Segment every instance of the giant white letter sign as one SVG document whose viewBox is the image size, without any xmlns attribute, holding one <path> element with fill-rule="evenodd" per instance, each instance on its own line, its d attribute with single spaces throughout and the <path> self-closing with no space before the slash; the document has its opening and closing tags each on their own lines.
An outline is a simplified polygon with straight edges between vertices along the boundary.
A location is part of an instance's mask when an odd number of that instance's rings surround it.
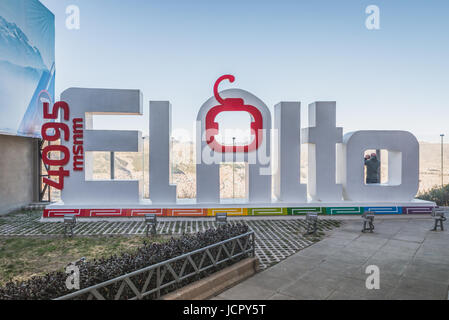
<svg viewBox="0 0 449 320">
<path fill-rule="evenodd" d="M 270 146 L 271 115 L 267 106 L 258 98 L 249 92 L 239 89 L 230 89 L 217 93 L 218 83 L 224 79 L 234 80 L 233 76 L 227 75 L 219 78 L 214 87 L 214 96 L 207 100 L 199 110 L 197 118 L 197 151 L 196 155 L 197 183 L 197 203 L 220 203 L 219 164 L 228 160 L 227 153 L 231 155 L 231 159 L 238 159 L 247 163 L 246 186 L 247 197 L 249 203 L 262 202 L 271 202 L 271 179 Z M 244 111 L 250 113 L 252 120 L 251 127 L 254 138 L 250 144 L 245 146 L 225 146 L 218 143 L 215 138 L 219 131 L 218 124 L 214 121 L 217 114 L 228 111 Z"/>
<path fill-rule="evenodd" d="M 176 203 L 176 185 L 169 185 L 170 146 L 171 128 L 171 104 L 167 101 L 150 101 L 150 157 L 149 184 L 150 198 L 153 203 Z"/>
<path fill-rule="evenodd" d="M 413 199 L 418 190 L 419 176 L 419 144 L 415 137 L 410 133 L 405 131 L 359 131 L 347 133 L 344 137 L 340 155 L 342 172 L 341 181 L 343 185 L 345 200 L 360 201 L 381 201 L 385 202 L 398 201 L 408 201 Z M 364 151 L 368 149 L 384 149 L 388 150 L 388 175 L 389 181 L 385 184 L 364 184 Z"/>
<path fill-rule="evenodd" d="M 141 186 L 139 181 L 133 180 L 112 181 L 108 180 L 91 181 L 93 172 L 93 155 L 90 151 L 96 151 L 137 152 L 141 150 L 141 131 L 92 130 L 93 122 L 92 116 L 96 114 L 119 114 L 142 115 L 142 94 L 139 90 L 94 89 L 78 88 L 70 88 L 61 93 L 61 100 L 67 102 L 70 107 L 72 120 L 80 119 L 79 124 L 84 124 L 83 146 L 85 153 L 85 172 L 81 170 L 73 170 L 65 180 L 65 186 L 60 195 L 65 204 L 81 204 L 86 203 L 90 204 L 133 203 L 139 203 L 141 196 Z M 67 142 L 61 139 L 61 143 L 72 150 L 74 144 L 71 140 Z M 73 161 L 71 157 L 68 167 L 73 167 Z"/>
<path fill-rule="evenodd" d="M 300 102 L 282 102 L 274 106 L 275 116 L 274 125 L 276 130 L 277 140 L 275 144 L 276 152 L 277 169 L 274 175 L 274 192 L 277 199 L 283 202 L 307 202 L 307 186 L 300 183 L 300 106 Z"/>
<path fill-rule="evenodd" d="M 403 131 L 358 131 L 342 135 L 342 128 L 336 126 L 336 102 L 316 102 L 309 105 L 309 127 L 302 130 L 300 124 L 300 102 L 281 102 L 274 106 L 274 132 L 271 132 L 271 116 L 268 107 L 255 95 L 240 89 L 230 89 L 219 92 L 218 87 L 222 80 L 235 81 L 232 75 L 224 75 L 214 83 L 214 95 L 203 104 L 197 114 L 196 133 L 196 201 L 177 201 L 176 186 L 170 184 L 171 104 L 167 101 L 150 101 L 150 200 L 142 199 L 139 181 L 92 181 L 92 151 L 140 151 L 141 133 L 136 131 L 93 130 L 92 114 L 142 114 L 141 92 L 137 90 L 117 90 L 72 88 L 63 92 L 61 101 L 51 105 L 43 103 L 44 120 L 57 120 L 60 109 L 65 123 L 47 122 L 41 128 L 42 140 L 50 142 L 61 140 L 62 145 L 51 144 L 42 150 L 43 163 L 52 167 L 48 174 L 59 179 L 44 178 L 43 182 L 62 191 L 62 203 L 49 205 L 44 211 L 43 218 L 59 218 L 71 213 L 79 217 L 141 217 L 151 213 L 166 216 L 213 216 L 220 212 L 236 215 L 254 216 L 267 215 L 300 215 L 310 212 L 321 214 L 361 214 L 368 211 L 385 214 L 431 213 L 436 203 L 413 198 L 418 190 L 419 174 L 419 144 L 411 133 Z M 220 164 L 231 162 L 244 162 L 246 166 L 245 199 L 220 200 Z M 251 138 L 243 145 L 234 143 L 239 135 L 234 131 L 232 137 L 226 137 L 217 116 L 223 112 L 239 113 L 230 121 L 240 122 L 239 115 L 250 115 L 249 130 Z M 376 183 L 375 174 L 380 164 L 374 160 L 366 161 L 368 184 L 365 184 L 364 153 L 374 149 L 388 150 L 388 183 Z M 308 186 L 300 183 L 301 143 L 308 143 Z M 273 167 L 271 163 L 271 140 L 275 142 Z M 55 151 L 60 153 L 60 159 L 50 158 Z M 272 169 L 274 172 L 274 189 L 272 190 Z M 272 191 L 278 199 L 273 202 Z"/>
<path fill-rule="evenodd" d="M 342 142 L 342 128 L 336 126 L 336 102 L 316 102 L 309 105 L 309 128 L 302 129 L 302 143 L 309 143 L 308 152 L 308 192 L 314 201 L 342 201 L 342 186 L 336 183 L 336 144 Z"/>
</svg>

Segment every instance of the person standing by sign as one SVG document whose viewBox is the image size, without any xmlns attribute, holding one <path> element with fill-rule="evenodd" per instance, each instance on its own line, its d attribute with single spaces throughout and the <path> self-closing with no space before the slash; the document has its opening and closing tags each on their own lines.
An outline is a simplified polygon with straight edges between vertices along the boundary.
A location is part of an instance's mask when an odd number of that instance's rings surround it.
<svg viewBox="0 0 449 320">
<path fill-rule="evenodd" d="M 370 155 L 366 155 L 364 160 L 366 168 L 366 184 L 368 184 L 379 183 L 378 178 L 378 172 L 380 165 L 380 163 L 377 157 L 376 153 L 372 153 L 370 157 Z"/>
</svg>

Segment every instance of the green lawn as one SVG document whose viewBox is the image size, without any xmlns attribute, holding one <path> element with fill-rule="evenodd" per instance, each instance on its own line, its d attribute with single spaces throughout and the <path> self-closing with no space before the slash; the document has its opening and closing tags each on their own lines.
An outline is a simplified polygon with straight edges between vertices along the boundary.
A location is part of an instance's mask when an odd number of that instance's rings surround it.
<svg viewBox="0 0 449 320">
<path fill-rule="evenodd" d="M 62 269 L 71 262 L 78 260 L 83 257 L 89 260 L 96 258 L 105 257 L 125 251 L 131 251 L 143 243 L 144 239 L 149 239 L 142 236 L 97 236 L 93 237 L 76 237 L 72 238 L 56 237 L 0 237 L 0 286 L 11 280 L 24 280 L 36 275 L 42 275 L 47 272 Z M 152 238 L 151 241 L 159 242 L 166 241 L 167 238 L 158 237 L 160 238 Z"/>
</svg>

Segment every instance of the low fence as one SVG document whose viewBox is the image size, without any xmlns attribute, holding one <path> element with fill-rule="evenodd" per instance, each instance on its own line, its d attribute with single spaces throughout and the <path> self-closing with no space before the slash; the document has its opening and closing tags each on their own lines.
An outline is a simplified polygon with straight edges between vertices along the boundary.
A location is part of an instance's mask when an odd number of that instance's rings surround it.
<svg viewBox="0 0 449 320">
<path fill-rule="evenodd" d="M 162 289 L 172 286 L 178 286 L 195 276 L 199 276 L 203 272 L 229 261 L 245 255 L 255 257 L 255 233 L 251 231 L 240 235 L 208 246 L 170 259 L 101 283 L 87 288 L 82 289 L 58 298 L 54 300 L 86 299 L 88 300 L 95 299 L 104 300 L 109 299 L 113 299 L 117 300 L 122 299 L 135 300 L 142 299 L 151 295 L 156 298 L 160 298 Z"/>
</svg>

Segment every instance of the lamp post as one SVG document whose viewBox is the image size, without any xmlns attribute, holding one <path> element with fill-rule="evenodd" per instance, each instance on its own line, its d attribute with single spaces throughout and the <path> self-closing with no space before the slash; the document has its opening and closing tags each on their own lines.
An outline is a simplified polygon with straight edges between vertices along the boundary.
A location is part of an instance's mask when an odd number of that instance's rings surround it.
<svg viewBox="0 0 449 320">
<path fill-rule="evenodd" d="M 444 134 L 440 134 L 441 140 L 441 186 L 443 187 L 444 183 L 443 185 L 443 142 Z"/>
</svg>

